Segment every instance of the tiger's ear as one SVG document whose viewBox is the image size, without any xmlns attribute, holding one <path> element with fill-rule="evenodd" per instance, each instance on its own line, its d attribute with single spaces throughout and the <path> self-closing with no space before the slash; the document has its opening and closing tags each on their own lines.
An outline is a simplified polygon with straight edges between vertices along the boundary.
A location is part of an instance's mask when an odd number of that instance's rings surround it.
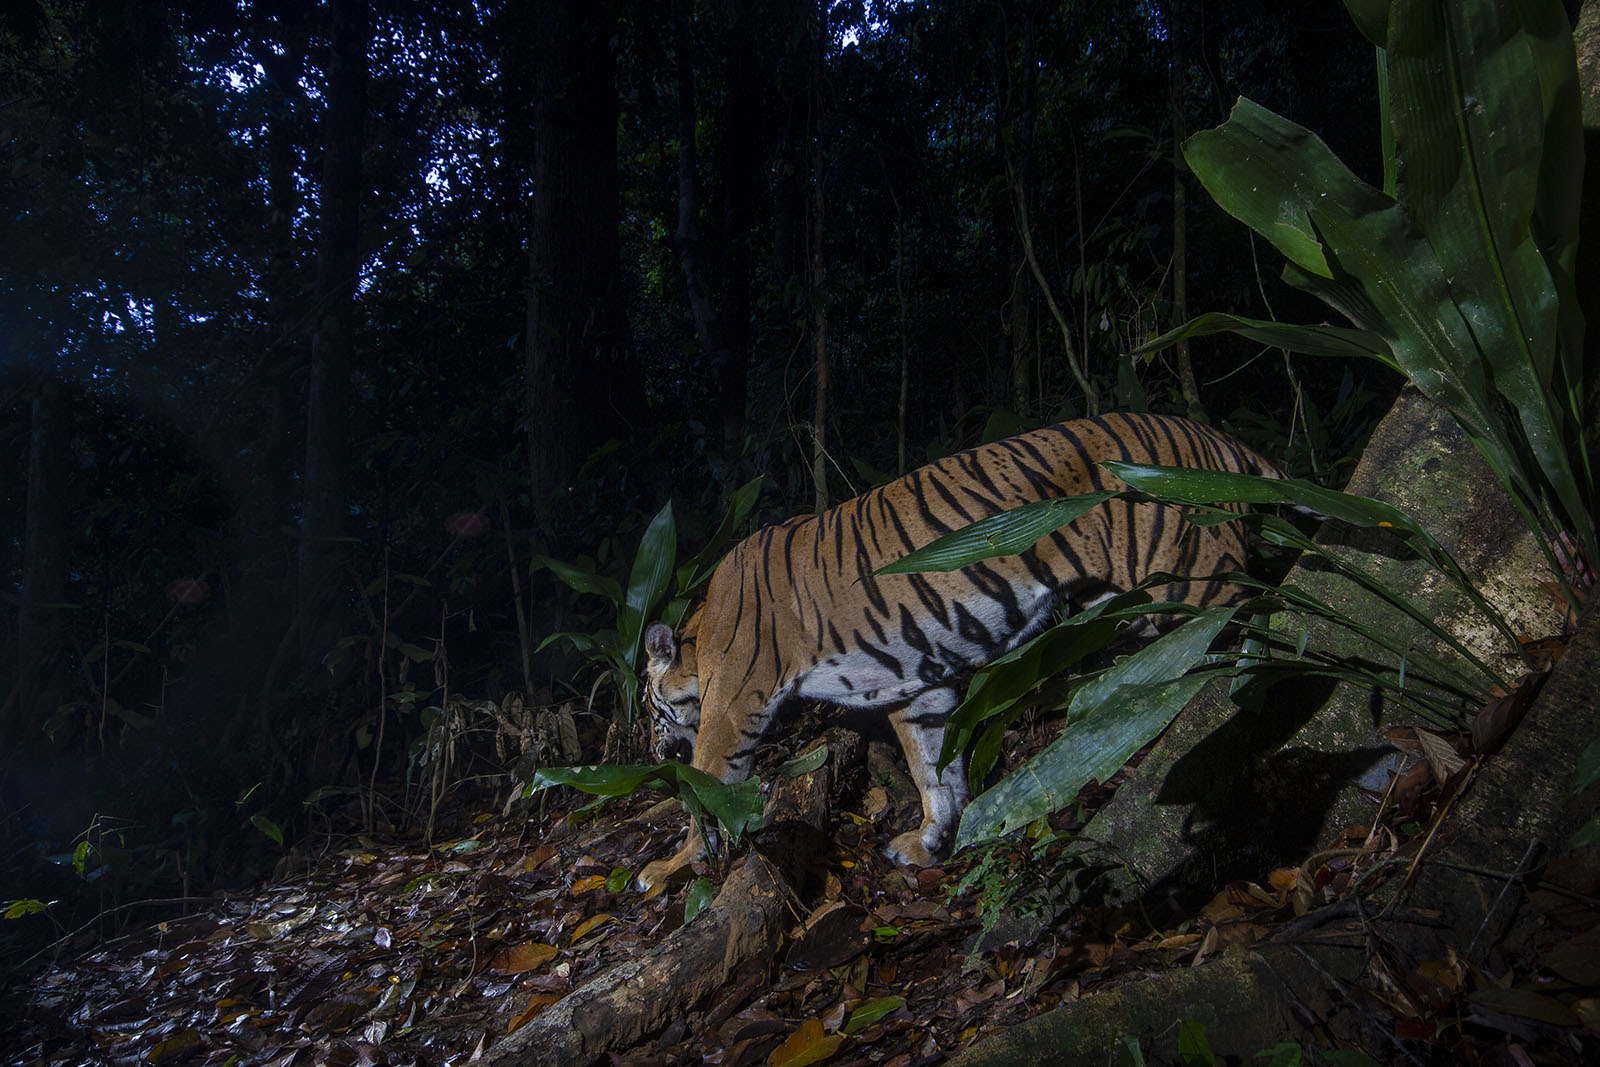
<svg viewBox="0 0 1600 1067">
<path fill-rule="evenodd" d="M 677 643 L 675 634 L 670 627 L 660 622 L 649 624 L 644 635 L 644 644 L 652 667 L 669 665 L 677 658 Z"/>
</svg>

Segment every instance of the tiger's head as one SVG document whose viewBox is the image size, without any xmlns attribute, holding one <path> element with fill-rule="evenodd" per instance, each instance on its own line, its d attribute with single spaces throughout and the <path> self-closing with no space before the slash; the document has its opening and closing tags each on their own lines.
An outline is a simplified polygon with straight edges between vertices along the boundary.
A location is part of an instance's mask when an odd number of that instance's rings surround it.
<svg viewBox="0 0 1600 1067">
<path fill-rule="evenodd" d="M 648 657 L 645 675 L 645 692 L 650 711 L 653 746 L 657 760 L 676 759 L 687 763 L 692 757 L 700 719 L 699 680 L 697 674 L 696 641 L 698 618 L 696 613 L 685 626 L 682 641 L 666 624 L 654 623 L 645 630 L 645 647 Z"/>
</svg>

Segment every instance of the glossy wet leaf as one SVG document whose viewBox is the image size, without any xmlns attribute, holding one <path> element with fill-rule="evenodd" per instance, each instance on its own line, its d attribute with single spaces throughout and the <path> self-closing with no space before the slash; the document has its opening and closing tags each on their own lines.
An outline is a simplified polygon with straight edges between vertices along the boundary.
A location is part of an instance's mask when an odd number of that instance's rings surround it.
<svg viewBox="0 0 1600 1067">
<path fill-rule="evenodd" d="M 1235 607 L 1214 607 L 1125 659 L 1077 691 L 1070 706 L 1071 725 L 1044 750 L 969 803 L 958 826 L 957 849 L 1016 830 L 1067 805 L 1089 781 L 1106 781 L 1132 754 L 1155 737 L 1208 681 L 1206 676 L 1185 674 L 1203 660 L 1212 641 L 1233 618 Z"/>
<path fill-rule="evenodd" d="M 788 777 L 796 777 L 816 771 L 825 763 L 828 757 L 828 749 L 826 744 L 817 744 L 813 749 L 780 765 L 779 772 Z"/>
<path fill-rule="evenodd" d="M 956 570 L 986 559 L 1021 553 L 1052 532 L 1074 521 L 1116 495 L 1114 491 L 1099 491 L 1092 493 L 1031 502 L 975 522 L 944 536 L 873 572 L 875 576 Z"/>
<path fill-rule="evenodd" d="M 685 895 L 684 916 L 685 925 L 691 922 L 711 904 L 715 897 L 715 886 L 708 878 L 698 877 L 691 882 Z"/>
<path fill-rule="evenodd" d="M 851 1012 L 842 1029 L 843 1034 L 853 1035 L 866 1029 L 886 1016 L 904 1006 L 906 998 L 899 996 L 888 996 L 871 999 L 860 1004 Z"/>
<path fill-rule="evenodd" d="M 640 666 L 639 653 L 645 623 L 668 591 L 676 558 L 676 529 L 670 500 L 654 517 L 643 535 L 632 566 L 625 598 L 618 619 L 618 638 L 622 656 L 630 671 L 636 672 Z"/>
<path fill-rule="evenodd" d="M 593 765 L 578 767 L 537 769 L 526 791 L 528 795 L 551 786 L 565 785 L 600 796 L 625 796 L 650 784 L 676 792 L 691 811 L 704 810 L 714 814 L 734 841 L 760 823 L 763 807 L 759 781 L 754 778 L 726 785 L 709 774 L 676 761 L 653 765 Z"/>
</svg>

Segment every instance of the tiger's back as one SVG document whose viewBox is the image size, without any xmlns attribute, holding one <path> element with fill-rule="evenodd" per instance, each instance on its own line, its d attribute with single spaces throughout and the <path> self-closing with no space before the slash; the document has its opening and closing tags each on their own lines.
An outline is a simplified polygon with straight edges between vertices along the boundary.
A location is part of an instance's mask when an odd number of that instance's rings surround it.
<svg viewBox="0 0 1600 1067">
<path fill-rule="evenodd" d="M 1079 604 L 1108 592 L 1128 589 L 1156 571 L 1193 577 L 1152 591 L 1155 598 L 1204 605 L 1237 598 L 1239 590 L 1215 577 L 1245 566 L 1244 532 L 1239 523 L 1203 526 L 1187 523 L 1172 506 L 1111 500 L 1019 554 L 985 561 L 956 571 L 874 577 L 873 571 L 957 528 L 1024 503 L 1124 486 L 1097 465 L 1102 459 L 1278 475 L 1268 462 L 1212 428 L 1178 418 L 1141 414 L 1114 414 L 1062 423 L 952 455 L 828 510 L 763 529 L 733 548 L 714 573 L 705 601 L 679 639 L 659 623 L 647 632 L 648 682 L 658 742 L 675 737 L 694 744 L 694 765 L 728 782 L 745 777 L 761 734 L 777 707 L 792 695 L 864 708 L 887 707 L 923 799 L 924 824 L 890 844 L 890 854 L 903 862 L 927 864 L 948 839 L 966 795 L 960 763 L 934 773 L 945 718 L 958 702 L 951 678 L 1009 651 L 1041 628 L 1062 599 Z M 671 873 L 683 852 L 641 877 Z"/>
</svg>

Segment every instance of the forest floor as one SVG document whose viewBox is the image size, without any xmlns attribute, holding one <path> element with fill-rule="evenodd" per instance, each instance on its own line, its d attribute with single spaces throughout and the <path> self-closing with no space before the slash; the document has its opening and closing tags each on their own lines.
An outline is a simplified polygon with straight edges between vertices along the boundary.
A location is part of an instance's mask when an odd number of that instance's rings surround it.
<svg viewBox="0 0 1600 1067">
<path fill-rule="evenodd" d="M 394 834 L 350 835 L 300 873 L 99 944 L 59 946 L 56 958 L 0 993 L 3 1061 L 9 1064 L 463 1064 L 610 965 L 640 955 L 684 922 L 685 889 L 644 897 L 631 886 L 632 873 L 677 845 L 683 813 L 648 793 L 574 813 L 588 798 L 555 798 L 543 815 L 500 815 L 492 798 L 447 806 L 432 847 Z M 1259 881 L 1220 886 L 1210 903 L 1179 924 L 1151 930 L 1078 907 L 1029 943 L 977 948 L 984 924 L 1046 882 L 1071 834 L 1117 782 L 1091 789 L 1043 835 L 918 871 L 894 867 L 880 853 L 894 829 L 885 778 L 836 821 L 821 894 L 809 915 L 797 914 L 779 957 L 747 963 L 719 991 L 647 1043 L 612 1058 L 619 1064 L 933 1064 L 1025 1018 L 1161 969 L 1182 967 L 1286 929 L 1308 893 L 1320 903 L 1347 891 L 1355 875 L 1422 848 L 1432 814 L 1448 805 L 1424 758 L 1416 764 L 1379 851 L 1338 848 L 1298 869 L 1261 872 Z M 1507 961 L 1502 979 L 1489 979 L 1456 960 L 1438 961 L 1429 991 L 1371 1005 L 1397 1037 L 1416 1048 L 1415 1061 L 1495 1064 L 1580 1063 L 1600 1030 L 1600 1001 L 1560 992 L 1595 985 L 1597 906 L 1563 899 L 1559 927 L 1590 931 L 1559 944 L 1546 959 Z M 1513 977 L 1546 987 L 1476 1010 L 1470 994 Z M 1360 845 L 1369 832 L 1360 826 L 1330 845 Z"/>
</svg>

